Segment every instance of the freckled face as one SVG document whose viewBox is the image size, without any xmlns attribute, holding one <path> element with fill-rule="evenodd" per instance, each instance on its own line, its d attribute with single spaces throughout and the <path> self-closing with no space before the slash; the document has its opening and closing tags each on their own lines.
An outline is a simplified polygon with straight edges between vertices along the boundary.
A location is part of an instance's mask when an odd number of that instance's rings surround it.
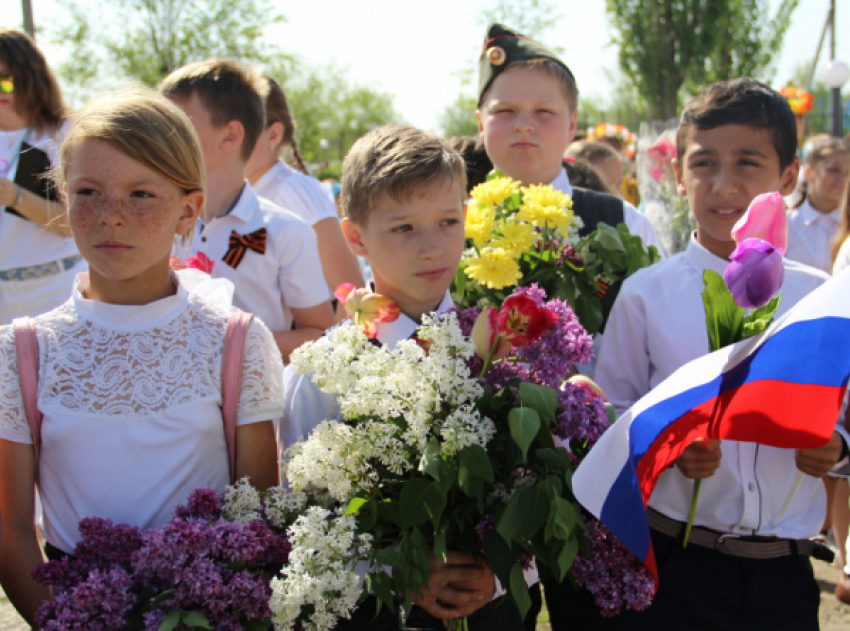
<svg viewBox="0 0 850 631">
<path fill-rule="evenodd" d="M 198 191 L 186 193 L 173 183 L 103 140 L 87 140 L 73 147 L 69 153 L 66 174 L 67 205 L 71 230 L 80 252 L 89 263 L 92 279 L 97 276 L 113 281 L 160 279 L 162 274 L 167 274 L 168 262 L 175 236 L 185 234 L 194 222 L 198 212 L 191 211 L 190 199 L 203 194 Z"/>
</svg>

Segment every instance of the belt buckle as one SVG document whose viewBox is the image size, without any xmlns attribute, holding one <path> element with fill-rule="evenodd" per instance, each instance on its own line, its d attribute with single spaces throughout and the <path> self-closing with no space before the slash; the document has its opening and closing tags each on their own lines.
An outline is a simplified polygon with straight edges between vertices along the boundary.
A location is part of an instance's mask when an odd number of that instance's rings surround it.
<svg viewBox="0 0 850 631">
<path fill-rule="evenodd" d="M 717 539 L 714 544 L 715 550 L 724 554 L 728 554 L 724 549 L 724 545 L 728 542 L 732 540 L 740 540 L 742 537 L 742 535 L 734 534 L 721 534 Z"/>
</svg>

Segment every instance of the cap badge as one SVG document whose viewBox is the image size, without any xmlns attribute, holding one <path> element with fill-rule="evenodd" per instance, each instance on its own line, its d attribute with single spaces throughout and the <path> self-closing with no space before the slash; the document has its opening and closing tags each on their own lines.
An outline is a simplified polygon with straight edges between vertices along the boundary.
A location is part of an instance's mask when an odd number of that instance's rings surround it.
<svg viewBox="0 0 850 631">
<path fill-rule="evenodd" d="M 506 54 L 504 50 L 499 47 L 493 46 L 488 49 L 486 53 L 489 61 L 492 65 L 497 66 L 504 64 L 506 60 Z"/>
</svg>

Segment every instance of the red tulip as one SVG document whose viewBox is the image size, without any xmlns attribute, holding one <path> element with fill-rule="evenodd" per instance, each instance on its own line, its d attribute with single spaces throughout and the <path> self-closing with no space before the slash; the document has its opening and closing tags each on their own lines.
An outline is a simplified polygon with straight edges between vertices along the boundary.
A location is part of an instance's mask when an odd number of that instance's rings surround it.
<svg viewBox="0 0 850 631">
<path fill-rule="evenodd" d="M 514 346 L 526 346 L 536 342 L 549 327 L 557 322 L 558 316 L 552 311 L 544 307 L 540 307 L 534 300 L 523 294 L 515 294 L 508 297 L 501 306 L 496 319 L 497 330 Z"/>
<path fill-rule="evenodd" d="M 491 362 L 504 358 L 510 350 L 512 345 L 498 328 L 497 323 L 497 317 L 498 313 L 493 307 L 487 306 L 480 313 L 473 326 L 470 336 L 475 346 L 476 354 L 485 361 L 490 358 Z M 498 345 L 493 351 L 498 338 Z"/>
</svg>

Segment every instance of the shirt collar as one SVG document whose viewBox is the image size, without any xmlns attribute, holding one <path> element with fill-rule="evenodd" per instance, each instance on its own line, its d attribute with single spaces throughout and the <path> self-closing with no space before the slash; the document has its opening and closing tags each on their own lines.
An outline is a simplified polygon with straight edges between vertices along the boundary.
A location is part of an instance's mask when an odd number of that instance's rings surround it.
<svg viewBox="0 0 850 631">
<path fill-rule="evenodd" d="M 392 348 L 396 346 L 399 342 L 411 338 L 418 328 L 419 324 L 404 314 L 402 312 L 395 321 L 378 323 L 377 340 L 383 345 Z M 447 291 L 441 302 L 434 313 L 440 314 L 450 310 L 454 305 L 453 301 L 448 291 Z"/>
<path fill-rule="evenodd" d="M 717 256 L 709 251 L 696 240 L 696 234 L 693 233 L 685 252 L 686 259 L 698 269 L 708 269 L 722 275 L 730 262 Z"/>
<path fill-rule="evenodd" d="M 572 188 L 565 168 L 562 168 L 558 175 L 556 177 L 550 184 L 554 189 L 558 190 L 567 195 L 572 195 Z"/>
<path fill-rule="evenodd" d="M 799 208 L 800 215 L 801 215 L 806 226 L 810 225 L 823 217 L 828 218 L 837 225 L 839 225 L 841 221 L 841 209 L 839 208 L 829 213 L 822 213 L 813 208 L 806 199 Z"/>
<path fill-rule="evenodd" d="M 249 183 L 245 181 L 242 191 L 236 203 L 224 217 L 235 217 L 246 223 L 249 223 L 258 207 L 258 199 L 254 190 Z"/>
</svg>

